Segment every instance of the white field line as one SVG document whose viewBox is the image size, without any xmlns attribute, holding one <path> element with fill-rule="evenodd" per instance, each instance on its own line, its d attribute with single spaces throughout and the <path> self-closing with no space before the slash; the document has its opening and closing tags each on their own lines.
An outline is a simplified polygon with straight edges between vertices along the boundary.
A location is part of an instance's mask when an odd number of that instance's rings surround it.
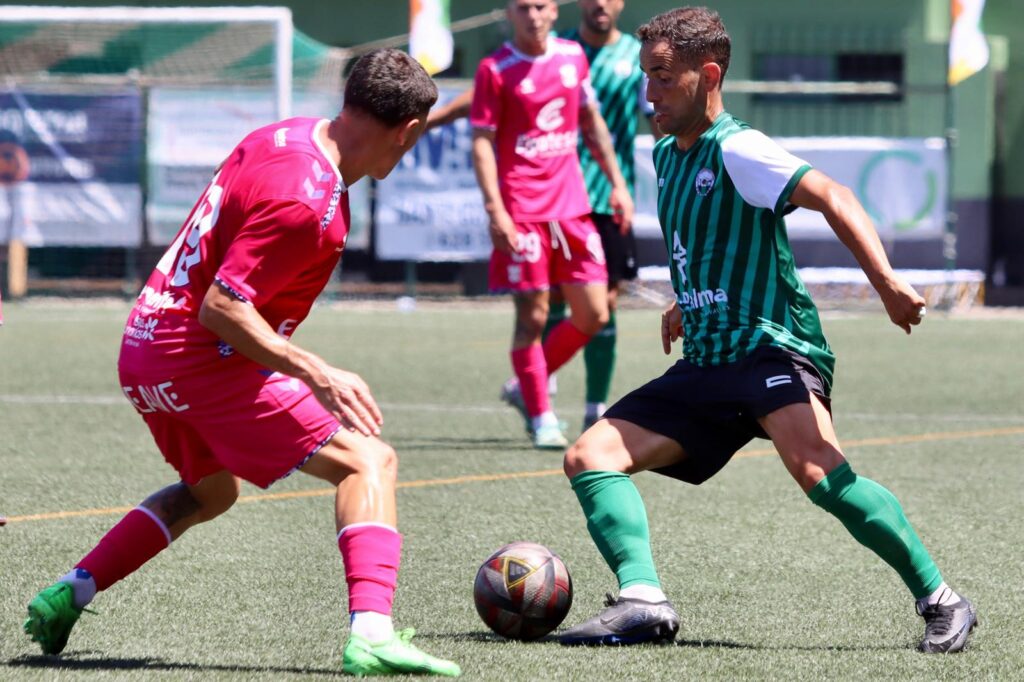
<svg viewBox="0 0 1024 682">
<path fill-rule="evenodd" d="M 1013 424 L 1024 423 L 1024 414 L 1018 416 L 992 415 L 974 415 L 931 413 L 902 413 L 840 412 L 836 415 L 837 420 L 892 421 L 916 420 L 991 423 L 1004 423 Z M 0 394 L 0 404 L 31 405 L 127 405 L 126 399 L 119 394 L 80 395 Z M 407 403 L 378 403 L 382 410 L 402 412 L 499 414 L 510 412 L 510 407 L 499 404 L 493 406 Z M 559 413 L 572 414 L 582 414 L 582 407 L 565 407 L 559 409 Z"/>
</svg>

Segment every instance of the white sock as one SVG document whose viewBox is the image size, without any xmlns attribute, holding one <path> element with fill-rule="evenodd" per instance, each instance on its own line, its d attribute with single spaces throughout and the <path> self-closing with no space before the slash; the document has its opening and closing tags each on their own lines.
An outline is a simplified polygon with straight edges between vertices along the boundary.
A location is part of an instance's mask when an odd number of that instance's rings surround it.
<svg viewBox="0 0 1024 682">
<path fill-rule="evenodd" d="M 72 586 L 74 597 L 73 601 L 76 608 L 81 609 L 88 605 L 94 598 L 97 592 L 96 582 L 86 569 L 76 568 L 59 579 L 58 582 L 66 583 Z"/>
<path fill-rule="evenodd" d="M 940 586 L 928 596 L 917 601 L 923 602 L 925 606 L 931 606 L 937 604 L 941 604 L 954 603 L 960 600 L 960 596 L 954 591 L 943 581 Z"/>
<path fill-rule="evenodd" d="M 666 601 L 667 597 L 659 587 L 643 584 L 636 584 L 620 589 L 619 596 L 621 597 L 641 600 L 653 603 Z"/>
<path fill-rule="evenodd" d="M 600 418 L 606 410 L 606 405 L 601 402 L 586 402 L 585 407 L 585 416 L 588 418 Z"/>
<path fill-rule="evenodd" d="M 394 636 L 394 631 L 391 616 L 371 611 L 353 611 L 350 620 L 352 633 L 360 636 L 372 643 L 381 643 L 389 640 Z"/>
<path fill-rule="evenodd" d="M 545 426 L 559 426 L 557 416 L 550 410 L 538 416 L 531 418 L 531 424 L 534 431 L 536 431 Z"/>
</svg>

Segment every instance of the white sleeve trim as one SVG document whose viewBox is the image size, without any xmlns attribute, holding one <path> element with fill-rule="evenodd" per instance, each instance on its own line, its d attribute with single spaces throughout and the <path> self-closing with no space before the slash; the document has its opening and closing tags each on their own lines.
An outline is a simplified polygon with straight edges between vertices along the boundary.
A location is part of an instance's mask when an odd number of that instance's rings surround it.
<svg viewBox="0 0 1024 682">
<path fill-rule="evenodd" d="M 763 133 L 753 129 L 746 129 L 732 135 L 721 143 L 724 166 L 741 197 L 752 206 L 775 210 L 781 195 L 795 175 L 803 167 L 809 165 L 803 160 L 789 153 Z"/>
</svg>

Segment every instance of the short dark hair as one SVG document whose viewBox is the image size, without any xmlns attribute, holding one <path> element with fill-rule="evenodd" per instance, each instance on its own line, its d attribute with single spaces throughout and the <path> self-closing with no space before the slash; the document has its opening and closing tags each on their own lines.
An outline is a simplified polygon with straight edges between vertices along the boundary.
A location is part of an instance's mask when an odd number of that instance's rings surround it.
<svg viewBox="0 0 1024 682">
<path fill-rule="evenodd" d="M 437 101 L 438 91 L 435 83 L 419 63 L 401 50 L 385 48 L 368 52 L 359 58 L 348 77 L 344 92 L 344 107 L 351 107 L 370 115 L 388 126 L 395 126 L 414 117 L 424 116 Z"/>
<path fill-rule="evenodd" d="M 713 61 L 721 67 L 723 78 L 729 66 L 731 51 L 731 41 L 719 14 L 704 7 L 681 7 L 657 15 L 637 30 L 636 35 L 642 43 L 649 44 L 665 41 L 670 44 L 678 56 L 687 63 L 694 64 L 703 60 Z"/>
</svg>

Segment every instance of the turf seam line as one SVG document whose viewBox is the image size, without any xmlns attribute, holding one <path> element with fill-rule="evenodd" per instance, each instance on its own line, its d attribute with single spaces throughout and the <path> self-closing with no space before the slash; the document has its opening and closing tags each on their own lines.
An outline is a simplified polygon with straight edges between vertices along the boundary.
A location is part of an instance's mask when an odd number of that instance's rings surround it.
<svg viewBox="0 0 1024 682">
<path fill-rule="evenodd" d="M 1024 435 L 1024 426 L 993 429 L 929 433 L 847 440 L 841 445 L 845 448 L 867 447 L 953 440 L 1020 435 Z M 489 482 L 529 478 L 537 478 L 563 474 L 563 469 L 548 469 L 544 470 L 469 475 L 438 479 L 424 479 L 397 483 L 398 489 L 418 488 L 479 482 Z M 122 514 L 129 512 L 134 506 L 53 512 L 7 517 L 8 525 L 15 523 Z M 335 494 L 335 487 L 308 490 L 240 496 L 237 501 L 241 504 L 328 496 Z M 774 448 L 760 448 L 737 453 L 734 458 L 756 458 L 775 454 Z"/>
</svg>

